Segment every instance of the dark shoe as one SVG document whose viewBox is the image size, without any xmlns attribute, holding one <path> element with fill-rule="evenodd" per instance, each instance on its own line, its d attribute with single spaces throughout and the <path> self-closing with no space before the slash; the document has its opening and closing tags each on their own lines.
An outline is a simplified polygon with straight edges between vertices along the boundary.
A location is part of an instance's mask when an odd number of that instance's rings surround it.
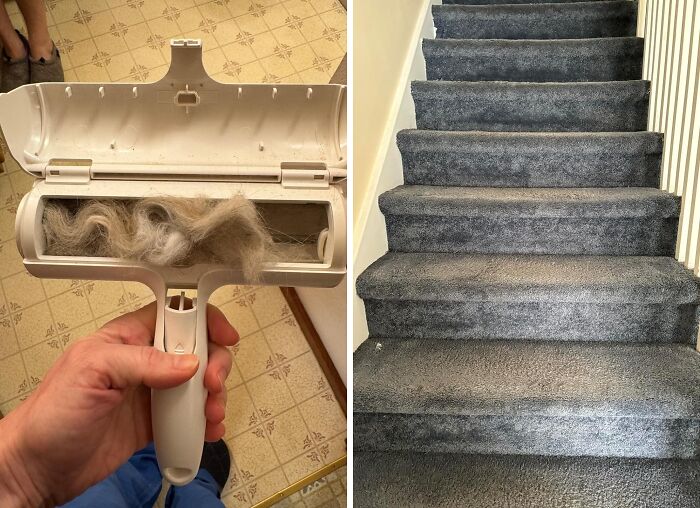
<svg viewBox="0 0 700 508">
<path fill-rule="evenodd" d="M 7 55 L 3 49 L 0 58 L 1 62 L 0 79 L 0 93 L 5 93 L 27 84 L 30 82 L 29 45 L 27 39 L 18 31 L 16 31 L 25 46 L 26 56 L 22 58 L 12 59 Z"/>
<path fill-rule="evenodd" d="M 223 489 L 229 477 L 231 462 L 230 452 L 225 442 L 222 439 L 214 443 L 205 442 L 202 455 L 201 468 L 210 473 L 217 483 L 219 487 L 219 494 Z"/>
<path fill-rule="evenodd" d="M 54 44 L 51 57 L 47 60 L 42 57 L 36 60 L 30 57 L 29 56 L 30 78 L 31 83 L 56 82 L 64 82 L 64 72 L 62 66 L 60 53 Z"/>
</svg>

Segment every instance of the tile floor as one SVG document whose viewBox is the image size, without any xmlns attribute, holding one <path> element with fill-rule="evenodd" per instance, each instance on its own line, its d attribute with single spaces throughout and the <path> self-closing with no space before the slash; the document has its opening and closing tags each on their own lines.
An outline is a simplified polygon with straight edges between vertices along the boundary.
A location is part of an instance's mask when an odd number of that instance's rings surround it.
<svg viewBox="0 0 700 508">
<path fill-rule="evenodd" d="M 172 0 L 167 3 L 163 0 L 45 0 L 51 33 L 61 52 L 67 81 L 155 81 L 165 74 L 170 52 L 169 39 L 178 37 L 199 38 L 203 41 L 205 67 L 215 79 L 225 82 L 260 82 L 327 83 L 346 51 L 346 12 L 337 0 Z M 9 1 L 7 8 L 14 25 L 24 32 L 24 24 L 16 4 Z"/>
<path fill-rule="evenodd" d="M 46 0 L 50 29 L 62 52 L 67 81 L 155 81 L 166 72 L 170 37 L 203 38 L 205 67 L 212 76 L 223 82 L 280 82 L 327 83 L 346 51 L 345 11 L 337 0 L 177 0 L 166 3 L 161 0 Z M 212 297 L 244 337 L 234 351 L 235 363 L 228 385 L 227 441 L 235 459 L 223 500 L 227 506 L 249 507 L 345 454 L 346 420 L 278 288 L 226 286 Z M 72 342 L 115 316 L 136 308 L 153 298 L 148 289 L 137 283 L 35 279 L 25 272 L 14 242 L 14 216 L 19 199 L 30 187 L 33 180 L 9 159 L 0 180 L 0 411 L 8 413 L 30 394 L 57 356 Z M 279 503 L 286 507 L 345 506 L 345 467 Z M 24 28 L 15 3 L 5 3 L 16 26 Z"/>
</svg>

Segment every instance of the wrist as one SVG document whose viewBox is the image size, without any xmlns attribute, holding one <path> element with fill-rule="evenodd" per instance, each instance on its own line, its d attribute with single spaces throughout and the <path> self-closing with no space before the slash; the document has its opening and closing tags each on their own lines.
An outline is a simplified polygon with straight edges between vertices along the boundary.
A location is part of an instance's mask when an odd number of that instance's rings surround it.
<svg viewBox="0 0 700 508">
<path fill-rule="evenodd" d="M 0 420 L 0 462 L 0 506 L 13 508 L 38 507 L 47 505 L 47 499 L 38 487 L 36 479 L 28 469 L 29 464 L 24 456 L 20 427 L 16 422 L 19 415 L 13 414 Z"/>
</svg>

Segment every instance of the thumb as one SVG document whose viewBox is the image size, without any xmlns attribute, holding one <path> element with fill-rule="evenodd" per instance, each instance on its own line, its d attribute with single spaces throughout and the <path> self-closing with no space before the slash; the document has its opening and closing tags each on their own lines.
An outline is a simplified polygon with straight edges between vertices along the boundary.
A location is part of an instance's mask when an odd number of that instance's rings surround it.
<svg viewBox="0 0 700 508">
<path fill-rule="evenodd" d="M 109 344 L 105 350 L 105 363 L 112 388 L 125 388 L 132 386 L 146 385 L 151 388 L 160 389 L 172 388 L 183 383 L 192 377 L 197 371 L 199 361 L 196 355 L 182 355 L 166 353 L 149 346 L 139 346 L 120 344 Z"/>
</svg>

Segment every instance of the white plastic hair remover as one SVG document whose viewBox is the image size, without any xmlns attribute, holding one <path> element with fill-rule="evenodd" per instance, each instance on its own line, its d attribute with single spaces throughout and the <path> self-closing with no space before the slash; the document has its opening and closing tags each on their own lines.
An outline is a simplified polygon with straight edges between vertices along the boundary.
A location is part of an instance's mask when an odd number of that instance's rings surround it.
<svg viewBox="0 0 700 508">
<path fill-rule="evenodd" d="M 304 259 L 278 259 L 264 264 L 256 284 L 329 287 L 339 284 L 346 272 L 346 240 L 344 182 L 346 175 L 346 87 L 333 85 L 223 84 L 209 78 L 203 66 L 200 40 L 173 40 L 171 67 L 163 79 L 154 83 L 51 83 L 27 85 L 0 96 L 0 124 L 12 156 L 25 171 L 37 178 L 35 184 L 19 205 L 16 220 L 16 240 L 27 270 L 36 277 L 140 281 L 152 288 L 158 306 L 154 347 L 172 354 L 196 353 L 201 364 L 194 378 L 177 388 L 152 391 L 152 420 L 157 457 L 163 476 L 176 486 L 191 482 L 199 469 L 206 423 L 204 413 L 206 394 L 202 378 L 207 364 L 207 335 L 206 306 L 211 294 L 221 285 L 249 283 L 240 269 L 212 264 L 198 264 L 188 267 L 162 267 L 128 259 L 47 255 L 42 221 L 46 201 L 105 199 L 129 200 L 155 196 L 224 199 L 240 194 L 254 202 L 276 242 L 301 242 L 313 255 Z M 167 294 L 195 288 L 197 296 L 190 308 L 182 298 L 171 300 Z"/>
</svg>

